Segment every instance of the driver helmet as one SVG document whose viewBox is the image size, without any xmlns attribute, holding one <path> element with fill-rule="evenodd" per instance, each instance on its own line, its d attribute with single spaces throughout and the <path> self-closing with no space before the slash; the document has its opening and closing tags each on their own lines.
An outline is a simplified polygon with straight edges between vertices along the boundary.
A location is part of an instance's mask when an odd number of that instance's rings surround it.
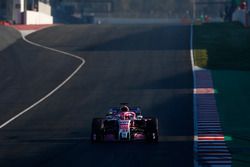
<svg viewBox="0 0 250 167">
<path fill-rule="evenodd" d="M 128 112 L 129 111 L 129 107 L 125 105 L 121 107 L 120 110 L 122 112 Z"/>
</svg>

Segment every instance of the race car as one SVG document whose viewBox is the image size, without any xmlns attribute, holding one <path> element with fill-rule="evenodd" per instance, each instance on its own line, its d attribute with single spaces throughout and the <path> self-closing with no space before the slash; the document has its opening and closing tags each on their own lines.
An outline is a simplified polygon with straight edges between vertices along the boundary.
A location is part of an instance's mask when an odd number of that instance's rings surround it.
<svg viewBox="0 0 250 167">
<path fill-rule="evenodd" d="M 105 118 L 93 118 L 92 124 L 91 139 L 92 143 L 108 141 L 144 141 L 150 143 L 157 143 L 159 138 L 158 127 L 158 119 L 153 117 L 143 117 L 141 111 L 140 107 L 128 107 L 128 103 L 121 103 L 121 107 L 114 107 L 110 109 Z"/>
</svg>

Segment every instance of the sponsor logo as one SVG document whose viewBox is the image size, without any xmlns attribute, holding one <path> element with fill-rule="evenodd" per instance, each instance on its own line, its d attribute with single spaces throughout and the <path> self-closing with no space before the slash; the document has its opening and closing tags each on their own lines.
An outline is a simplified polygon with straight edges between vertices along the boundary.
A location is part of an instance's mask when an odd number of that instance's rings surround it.
<svg viewBox="0 0 250 167">
<path fill-rule="evenodd" d="M 119 125 L 120 129 L 124 130 L 128 130 L 129 128 L 130 121 L 122 121 L 122 119 L 119 123 Z"/>
<path fill-rule="evenodd" d="M 121 126 L 120 124 L 120 129 L 125 129 L 126 131 L 129 127 L 129 125 L 122 124 Z"/>
</svg>

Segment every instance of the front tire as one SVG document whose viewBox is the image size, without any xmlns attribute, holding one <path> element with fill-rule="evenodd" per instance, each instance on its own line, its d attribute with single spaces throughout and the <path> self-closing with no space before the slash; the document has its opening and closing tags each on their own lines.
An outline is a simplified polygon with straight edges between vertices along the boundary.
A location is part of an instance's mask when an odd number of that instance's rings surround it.
<svg viewBox="0 0 250 167">
<path fill-rule="evenodd" d="M 104 139 L 104 120 L 101 118 L 94 118 L 92 121 L 91 139 L 92 144 L 93 143 L 102 142 Z"/>
<path fill-rule="evenodd" d="M 146 141 L 149 143 L 158 143 L 159 138 L 158 125 L 158 119 L 156 118 L 148 118 L 148 120 L 146 122 L 146 126 L 145 131 Z"/>
</svg>

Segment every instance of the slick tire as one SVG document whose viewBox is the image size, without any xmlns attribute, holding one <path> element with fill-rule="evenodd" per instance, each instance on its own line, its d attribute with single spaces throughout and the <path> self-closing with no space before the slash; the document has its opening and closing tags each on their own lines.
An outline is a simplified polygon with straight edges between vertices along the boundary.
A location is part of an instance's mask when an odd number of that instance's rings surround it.
<svg viewBox="0 0 250 167">
<path fill-rule="evenodd" d="M 92 121 L 91 139 L 91 142 L 94 143 L 102 142 L 104 139 L 104 120 L 101 118 L 94 118 Z"/>
<path fill-rule="evenodd" d="M 145 136 L 146 134 L 146 142 L 151 143 L 158 143 L 159 138 L 158 125 L 158 119 L 156 118 L 149 118 L 146 123 Z"/>
</svg>

